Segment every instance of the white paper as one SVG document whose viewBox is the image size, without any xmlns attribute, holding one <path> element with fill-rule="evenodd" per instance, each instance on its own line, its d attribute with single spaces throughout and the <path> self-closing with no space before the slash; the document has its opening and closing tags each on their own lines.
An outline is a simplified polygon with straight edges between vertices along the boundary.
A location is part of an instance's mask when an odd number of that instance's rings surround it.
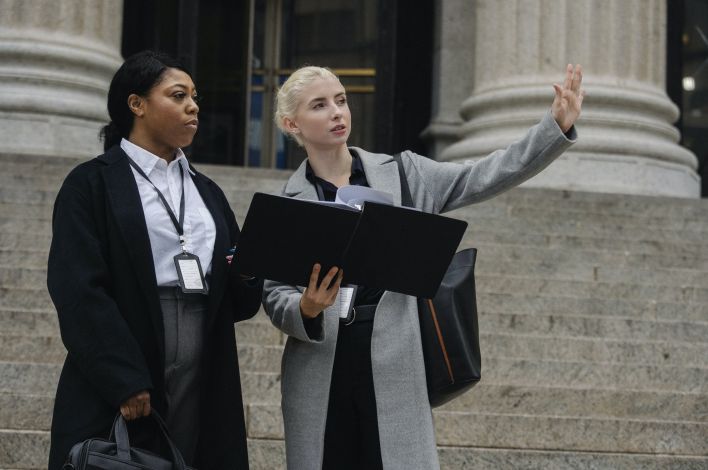
<svg viewBox="0 0 708 470">
<path fill-rule="evenodd" d="M 354 287 L 340 287 L 338 296 L 339 306 L 339 314 L 340 318 L 347 318 L 350 310 L 353 299 Z"/>
<path fill-rule="evenodd" d="M 202 290 L 204 287 L 197 260 L 193 259 L 178 259 L 178 261 L 184 284 L 184 288 L 190 290 Z"/>
<path fill-rule="evenodd" d="M 348 185 L 338 189 L 335 200 L 336 203 L 344 204 L 357 209 L 361 210 L 364 202 L 374 202 L 389 205 L 393 205 L 393 197 L 391 193 L 376 190 L 368 187 L 355 185 Z"/>
</svg>

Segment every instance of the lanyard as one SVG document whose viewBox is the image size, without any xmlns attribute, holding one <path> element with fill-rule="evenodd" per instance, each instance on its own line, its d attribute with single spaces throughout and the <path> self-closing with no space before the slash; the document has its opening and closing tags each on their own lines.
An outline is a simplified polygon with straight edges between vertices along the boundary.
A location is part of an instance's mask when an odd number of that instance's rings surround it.
<svg viewBox="0 0 708 470">
<path fill-rule="evenodd" d="M 182 187 L 180 202 L 180 207 L 179 220 L 178 220 L 163 194 L 155 185 L 138 165 L 130 158 L 128 158 L 130 165 L 145 179 L 152 185 L 166 210 L 178 233 L 181 248 L 183 252 L 186 252 L 183 226 L 185 213 L 184 178 L 184 173 L 181 164 L 178 163 L 181 177 Z"/>
</svg>

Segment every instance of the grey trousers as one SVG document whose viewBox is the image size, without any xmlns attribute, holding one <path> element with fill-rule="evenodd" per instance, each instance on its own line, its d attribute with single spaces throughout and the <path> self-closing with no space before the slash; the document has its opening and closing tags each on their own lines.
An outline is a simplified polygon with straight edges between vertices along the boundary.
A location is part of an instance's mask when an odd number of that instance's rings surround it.
<svg viewBox="0 0 708 470">
<path fill-rule="evenodd" d="M 196 450 L 199 429 L 200 375 L 204 336 L 204 328 L 207 312 L 208 296 L 200 294 L 184 294 L 179 287 L 159 287 L 159 292 L 162 311 L 165 340 L 165 366 L 164 375 L 168 412 L 165 418 L 172 440 L 180 450 L 187 464 L 192 464 Z"/>
</svg>

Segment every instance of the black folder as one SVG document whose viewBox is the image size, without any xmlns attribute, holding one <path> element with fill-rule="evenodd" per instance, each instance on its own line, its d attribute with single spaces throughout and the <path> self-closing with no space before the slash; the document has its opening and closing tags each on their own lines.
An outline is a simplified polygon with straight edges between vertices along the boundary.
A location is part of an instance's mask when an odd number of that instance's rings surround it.
<svg viewBox="0 0 708 470">
<path fill-rule="evenodd" d="M 363 285 L 425 298 L 433 298 L 467 227 L 467 222 L 406 208 L 370 202 L 364 203 L 362 210 L 260 193 L 255 193 L 242 228 L 234 261 L 241 273 L 297 286 L 308 286 L 313 264 L 322 264 L 322 276 L 334 265 L 344 270 L 343 284 Z"/>
</svg>

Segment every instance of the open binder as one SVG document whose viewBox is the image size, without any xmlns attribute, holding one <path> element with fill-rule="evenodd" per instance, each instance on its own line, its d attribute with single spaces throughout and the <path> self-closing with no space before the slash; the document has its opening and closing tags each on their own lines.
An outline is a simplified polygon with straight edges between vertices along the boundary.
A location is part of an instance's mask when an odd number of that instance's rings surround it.
<svg viewBox="0 0 708 470">
<path fill-rule="evenodd" d="M 438 215 L 421 212 L 407 208 L 372 202 L 364 202 L 361 211 L 345 205 L 302 200 L 256 192 L 253 198 L 242 229 L 235 258 L 236 265 L 241 273 L 297 286 L 307 286 L 313 265 L 320 262 L 322 277 L 333 265 L 344 269 L 343 284 L 363 285 L 425 298 L 433 298 L 467 226 L 466 222 Z"/>
</svg>

